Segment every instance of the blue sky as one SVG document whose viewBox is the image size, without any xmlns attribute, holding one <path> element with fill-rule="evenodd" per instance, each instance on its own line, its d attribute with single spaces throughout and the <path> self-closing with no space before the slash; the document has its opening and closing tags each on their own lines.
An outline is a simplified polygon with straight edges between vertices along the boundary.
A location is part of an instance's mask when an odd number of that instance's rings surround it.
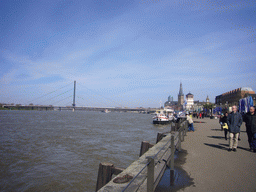
<svg viewBox="0 0 256 192">
<path fill-rule="evenodd" d="M 182 0 L 140 0 L 136 1 L 120 0 L 105 1 L 93 0 L 78 0 L 74 1 L 64 0 L 21 1 L 3 0 L 0 5 L 0 103 L 62 105 L 60 106 L 72 105 L 73 86 L 76 79 L 76 106 L 127 107 L 159 107 L 160 101 L 165 102 L 170 94 L 177 100 L 180 81 L 183 85 L 184 94 L 191 92 L 196 100 L 205 101 L 208 94 L 212 103 L 216 96 L 228 91 L 241 87 L 250 87 L 256 92 L 255 78 L 256 44 L 256 2 L 252 0 L 218 0 L 208 1 L 202 0 L 196 1 Z"/>
</svg>

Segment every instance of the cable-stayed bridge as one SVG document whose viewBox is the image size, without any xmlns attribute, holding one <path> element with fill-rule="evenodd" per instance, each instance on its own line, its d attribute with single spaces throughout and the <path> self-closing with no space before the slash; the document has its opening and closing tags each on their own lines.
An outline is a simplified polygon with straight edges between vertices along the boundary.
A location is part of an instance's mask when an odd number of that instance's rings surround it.
<svg viewBox="0 0 256 192">
<path fill-rule="evenodd" d="M 130 108 L 108 107 L 81 107 L 65 106 L 61 106 L 43 105 L 16 105 L 6 104 L 1 107 L 12 110 L 14 109 L 21 110 L 37 110 L 42 111 L 57 110 L 61 111 L 68 110 L 73 110 L 79 111 L 83 110 L 88 111 L 100 111 L 104 112 L 107 108 L 108 111 L 117 112 L 129 112 L 148 113 L 153 113 L 158 109 L 154 108 Z"/>
<path fill-rule="evenodd" d="M 2 107 L 10 109 L 27 110 L 71 110 L 104 111 L 106 108 L 109 111 L 122 111 L 124 112 L 131 111 L 143 113 L 153 112 L 157 109 L 142 108 L 142 107 L 131 108 L 123 107 L 124 103 L 119 101 L 115 98 L 113 99 L 107 98 L 100 93 L 94 90 L 92 90 L 83 85 L 79 84 L 79 90 L 83 89 L 86 91 L 81 95 L 81 91 L 76 92 L 76 81 L 69 83 L 64 86 L 40 95 L 42 96 L 32 98 L 29 100 L 29 104 L 24 105 L 20 104 L 4 104 Z"/>
</svg>

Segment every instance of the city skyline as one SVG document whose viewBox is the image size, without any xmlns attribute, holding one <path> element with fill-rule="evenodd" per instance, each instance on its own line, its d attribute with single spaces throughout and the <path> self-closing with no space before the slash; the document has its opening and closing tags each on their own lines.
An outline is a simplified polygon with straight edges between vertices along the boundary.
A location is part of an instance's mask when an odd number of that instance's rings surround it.
<svg viewBox="0 0 256 192">
<path fill-rule="evenodd" d="M 168 96 L 172 95 L 174 100 L 178 100 L 179 86 L 182 81 L 184 95 L 190 92 L 194 95 L 194 100 L 204 101 L 208 95 L 213 104 L 217 95 L 242 87 L 249 87 L 256 91 L 255 65 L 256 57 L 255 31 L 256 23 L 255 13 L 256 5 L 254 1 L 231 0 L 206 2 L 202 0 L 198 1 L 169 1 L 165 0 L 153 1 L 82 1 L 25 1 L 19 2 L 10 0 L 0 2 L 0 68 L 0 103 L 60 105 L 64 106 L 73 104 L 73 81 L 77 82 L 76 102 L 78 106 L 125 107 L 159 107 L 159 101 L 163 103 L 168 100 Z"/>
</svg>

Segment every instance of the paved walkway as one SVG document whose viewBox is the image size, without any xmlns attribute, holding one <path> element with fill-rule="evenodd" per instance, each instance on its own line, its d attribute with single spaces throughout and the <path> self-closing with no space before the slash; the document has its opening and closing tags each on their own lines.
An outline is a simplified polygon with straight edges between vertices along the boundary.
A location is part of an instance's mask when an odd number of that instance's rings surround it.
<svg viewBox="0 0 256 192">
<path fill-rule="evenodd" d="M 219 119 L 213 119 L 205 118 L 201 120 L 194 118 L 193 121 L 201 121 L 201 123 L 194 123 L 195 132 L 188 132 L 184 142 L 182 142 L 182 149 L 187 152 L 185 163 L 181 166 L 193 180 L 194 184 L 180 190 L 178 191 L 193 192 L 215 192 L 226 191 L 239 192 L 243 191 L 252 192 L 256 192 L 256 153 L 250 152 L 244 123 L 241 128 L 240 140 L 238 144 L 237 152 L 227 152 L 229 141 L 224 139 L 224 132 L 220 130 Z"/>
</svg>

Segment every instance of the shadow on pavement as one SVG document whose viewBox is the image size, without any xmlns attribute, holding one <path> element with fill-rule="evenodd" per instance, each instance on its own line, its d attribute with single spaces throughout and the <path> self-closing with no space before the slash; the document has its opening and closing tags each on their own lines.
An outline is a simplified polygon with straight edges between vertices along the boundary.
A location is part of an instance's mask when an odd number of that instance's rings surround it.
<svg viewBox="0 0 256 192">
<path fill-rule="evenodd" d="M 185 150 L 183 150 L 177 153 L 177 157 L 175 160 L 174 165 L 174 185 L 170 185 L 170 168 L 167 168 L 160 182 L 157 187 L 156 186 L 155 192 L 171 192 L 169 191 L 175 192 L 185 188 L 189 186 L 194 185 L 193 178 L 190 177 L 187 172 L 183 169 L 182 170 L 182 166 L 186 161 L 186 160 L 185 156 L 187 155 L 187 151 Z"/>
<path fill-rule="evenodd" d="M 226 150 L 227 150 L 229 149 L 220 145 L 212 144 L 204 143 L 205 145 L 219 149 Z"/>
<path fill-rule="evenodd" d="M 239 143 L 238 141 L 238 145 L 237 149 L 241 149 L 246 151 L 250 151 L 249 147 L 247 148 L 241 147 L 240 148 Z M 225 146 L 228 148 L 229 148 L 229 144 L 219 144 Z"/>
<path fill-rule="evenodd" d="M 224 150 L 228 150 L 229 146 L 229 144 L 223 144 L 219 143 L 218 145 L 216 144 L 212 144 L 204 143 L 205 145 L 216 148 Z M 250 149 L 249 148 L 245 148 L 238 146 L 237 149 L 245 150 L 246 151 L 250 151 Z"/>
<path fill-rule="evenodd" d="M 217 139 L 225 139 L 225 137 L 219 136 L 208 136 L 206 137 Z"/>
<path fill-rule="evenodd" d="M 213 131 L 222 131 L 224 130 L 218 129 L 210 129 Z M 239 131 L 242 133 L 246 133 L 246 131 Z"/>
<path fill-rule="evenodd" d="M 210 129 L 213 131 L 223 131 L 220 129 Z"/>
</svg>

